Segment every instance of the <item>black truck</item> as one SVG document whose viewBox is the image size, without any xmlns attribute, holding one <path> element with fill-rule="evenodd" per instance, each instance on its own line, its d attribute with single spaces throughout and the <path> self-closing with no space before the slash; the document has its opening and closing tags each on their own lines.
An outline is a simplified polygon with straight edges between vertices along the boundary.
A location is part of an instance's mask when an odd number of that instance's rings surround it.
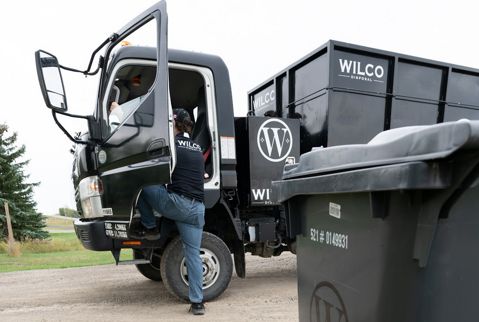
<svg viewBox="0 0 479 322">
<path fill-rule="evenodd" d="M 60 65 L 56 56 L 42 50 L 35 52 L 39 82 L 46 104 L 51 110 L 55 122 L 75 144 L 72 176 L 78 210 L 82 217 L 74 223 L 76 234 L 86 249 L 98 251 L 111 251 L 118 264 L 135 264 L 141 274 L 155 281 L 163 281 L 167 289 L 180 298 L 186 299 L 188 294 L 188 279 L 178 235 L 173 224 L 158 214 L 157 219 L 161 227 L 161 239 L 156 241 L 133 239 L 129 237 L 139 221 L 136 201 L 143 187 L 155 184 L 168 184 L 175 165 L 175 150 L 172 125 L 172 108 L 181 107 L 188 111 L 195 123 L 191 137 L 202 147 L 205 164 L 205 191 L 206 221 L 201 249 L 204 277 L 204 299 L 208 301 L 220 295 L 228 286 L 234 266 L 238 276 L 245 277 L 245 253 L 267 257 L 280 255 L 285 250 L 295 252 L 294 213 L 272 199 L 271 182 L 280 179 L 285 166 L 296 163 L 301 154 L 316 148 L 353 143 L 365 143 L 381 131 L 399 126 L 436 123 L 463 118 L 479 119 L 479 71 L 471 69 L 334 41 L 329 42 L 249 92 L 249 111 L 246 117 L 234 117 L 228 69 L 219 56 L 168 49 L 166 3 L 162 0 L 145 11 L 119 31 L 111 35 L 93 52 L 87 69 L 82 71 Z M 69 113 L 60 69 L 91 75 L 99 73 L 99 86 L 93 115 L 83 116 Z M 57 114 L 86 119 L 89 132 L 72 136 L 58 119 Z M 126 248 L 133 249 L 133 260 L 120 261 L 120 251 Z M 120 104 L 121 113 L 111 107 L 113 102 Z M 96 60 L 99 66 L 95 71 L 92 65 Z"/>
</svg>

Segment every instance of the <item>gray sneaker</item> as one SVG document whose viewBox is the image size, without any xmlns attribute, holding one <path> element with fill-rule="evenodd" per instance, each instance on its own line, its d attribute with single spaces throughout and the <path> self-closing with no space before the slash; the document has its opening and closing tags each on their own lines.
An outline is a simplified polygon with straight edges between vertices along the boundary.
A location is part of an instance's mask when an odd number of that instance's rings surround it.
<svg viewBox="0 0 479 322">
<path fill-rule="evenodd" d="M 189 311 L 190 312 L 194 315 L 204 315 L 205 313 L 205 307 L 203 303 L 191 303 L 191 305 Z"/>
</svg>

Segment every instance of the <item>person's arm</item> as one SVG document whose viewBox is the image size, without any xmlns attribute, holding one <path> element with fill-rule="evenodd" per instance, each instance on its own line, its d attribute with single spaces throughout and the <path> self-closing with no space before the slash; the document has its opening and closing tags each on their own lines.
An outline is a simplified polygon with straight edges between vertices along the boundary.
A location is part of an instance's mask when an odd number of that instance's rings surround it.
<svg viewBox="0 0 479 322">
<path fill-rule="evenodd" d="M 113 101 L 110 107 L 109 124 L 112 130 L 116 129 L 119 125 L 123 119 L 123 111 L 120 105 L 115 101 Z"/>
</svg>

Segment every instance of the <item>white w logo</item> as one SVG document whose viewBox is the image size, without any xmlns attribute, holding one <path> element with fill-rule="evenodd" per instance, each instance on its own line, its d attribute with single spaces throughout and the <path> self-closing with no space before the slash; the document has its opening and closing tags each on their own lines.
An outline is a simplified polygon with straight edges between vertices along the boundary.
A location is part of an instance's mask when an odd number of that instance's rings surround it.
<svg viewBox="0 0 479 322">
<path fill-rule="evenodd" d="M 287 125 L 280 119 L 269 119 L 260 126 L 257 137 L 257 143 L 260 153 L 268 160 L 274 162 L 279 162 L 285 159 L 290 154 L 293 144 L 291 131 Z M 271 125 L 269 127 L 265 126 L 269 124 Z"/>
</svg>

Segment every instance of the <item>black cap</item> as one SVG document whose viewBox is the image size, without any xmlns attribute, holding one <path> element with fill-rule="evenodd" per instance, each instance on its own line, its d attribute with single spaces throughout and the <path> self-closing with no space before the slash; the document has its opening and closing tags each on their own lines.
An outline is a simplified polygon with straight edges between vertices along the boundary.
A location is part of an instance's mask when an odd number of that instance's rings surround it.
<svg viewBox="0 0 479 322">
<path fill-rule="evenodd" d="M 185 109 L 181 108 L 175 108 L 173 111 L 175 122 L 182 123 L 188 125 L 192 123 L 191 118 L 189 114 Z"/>
</svg>

